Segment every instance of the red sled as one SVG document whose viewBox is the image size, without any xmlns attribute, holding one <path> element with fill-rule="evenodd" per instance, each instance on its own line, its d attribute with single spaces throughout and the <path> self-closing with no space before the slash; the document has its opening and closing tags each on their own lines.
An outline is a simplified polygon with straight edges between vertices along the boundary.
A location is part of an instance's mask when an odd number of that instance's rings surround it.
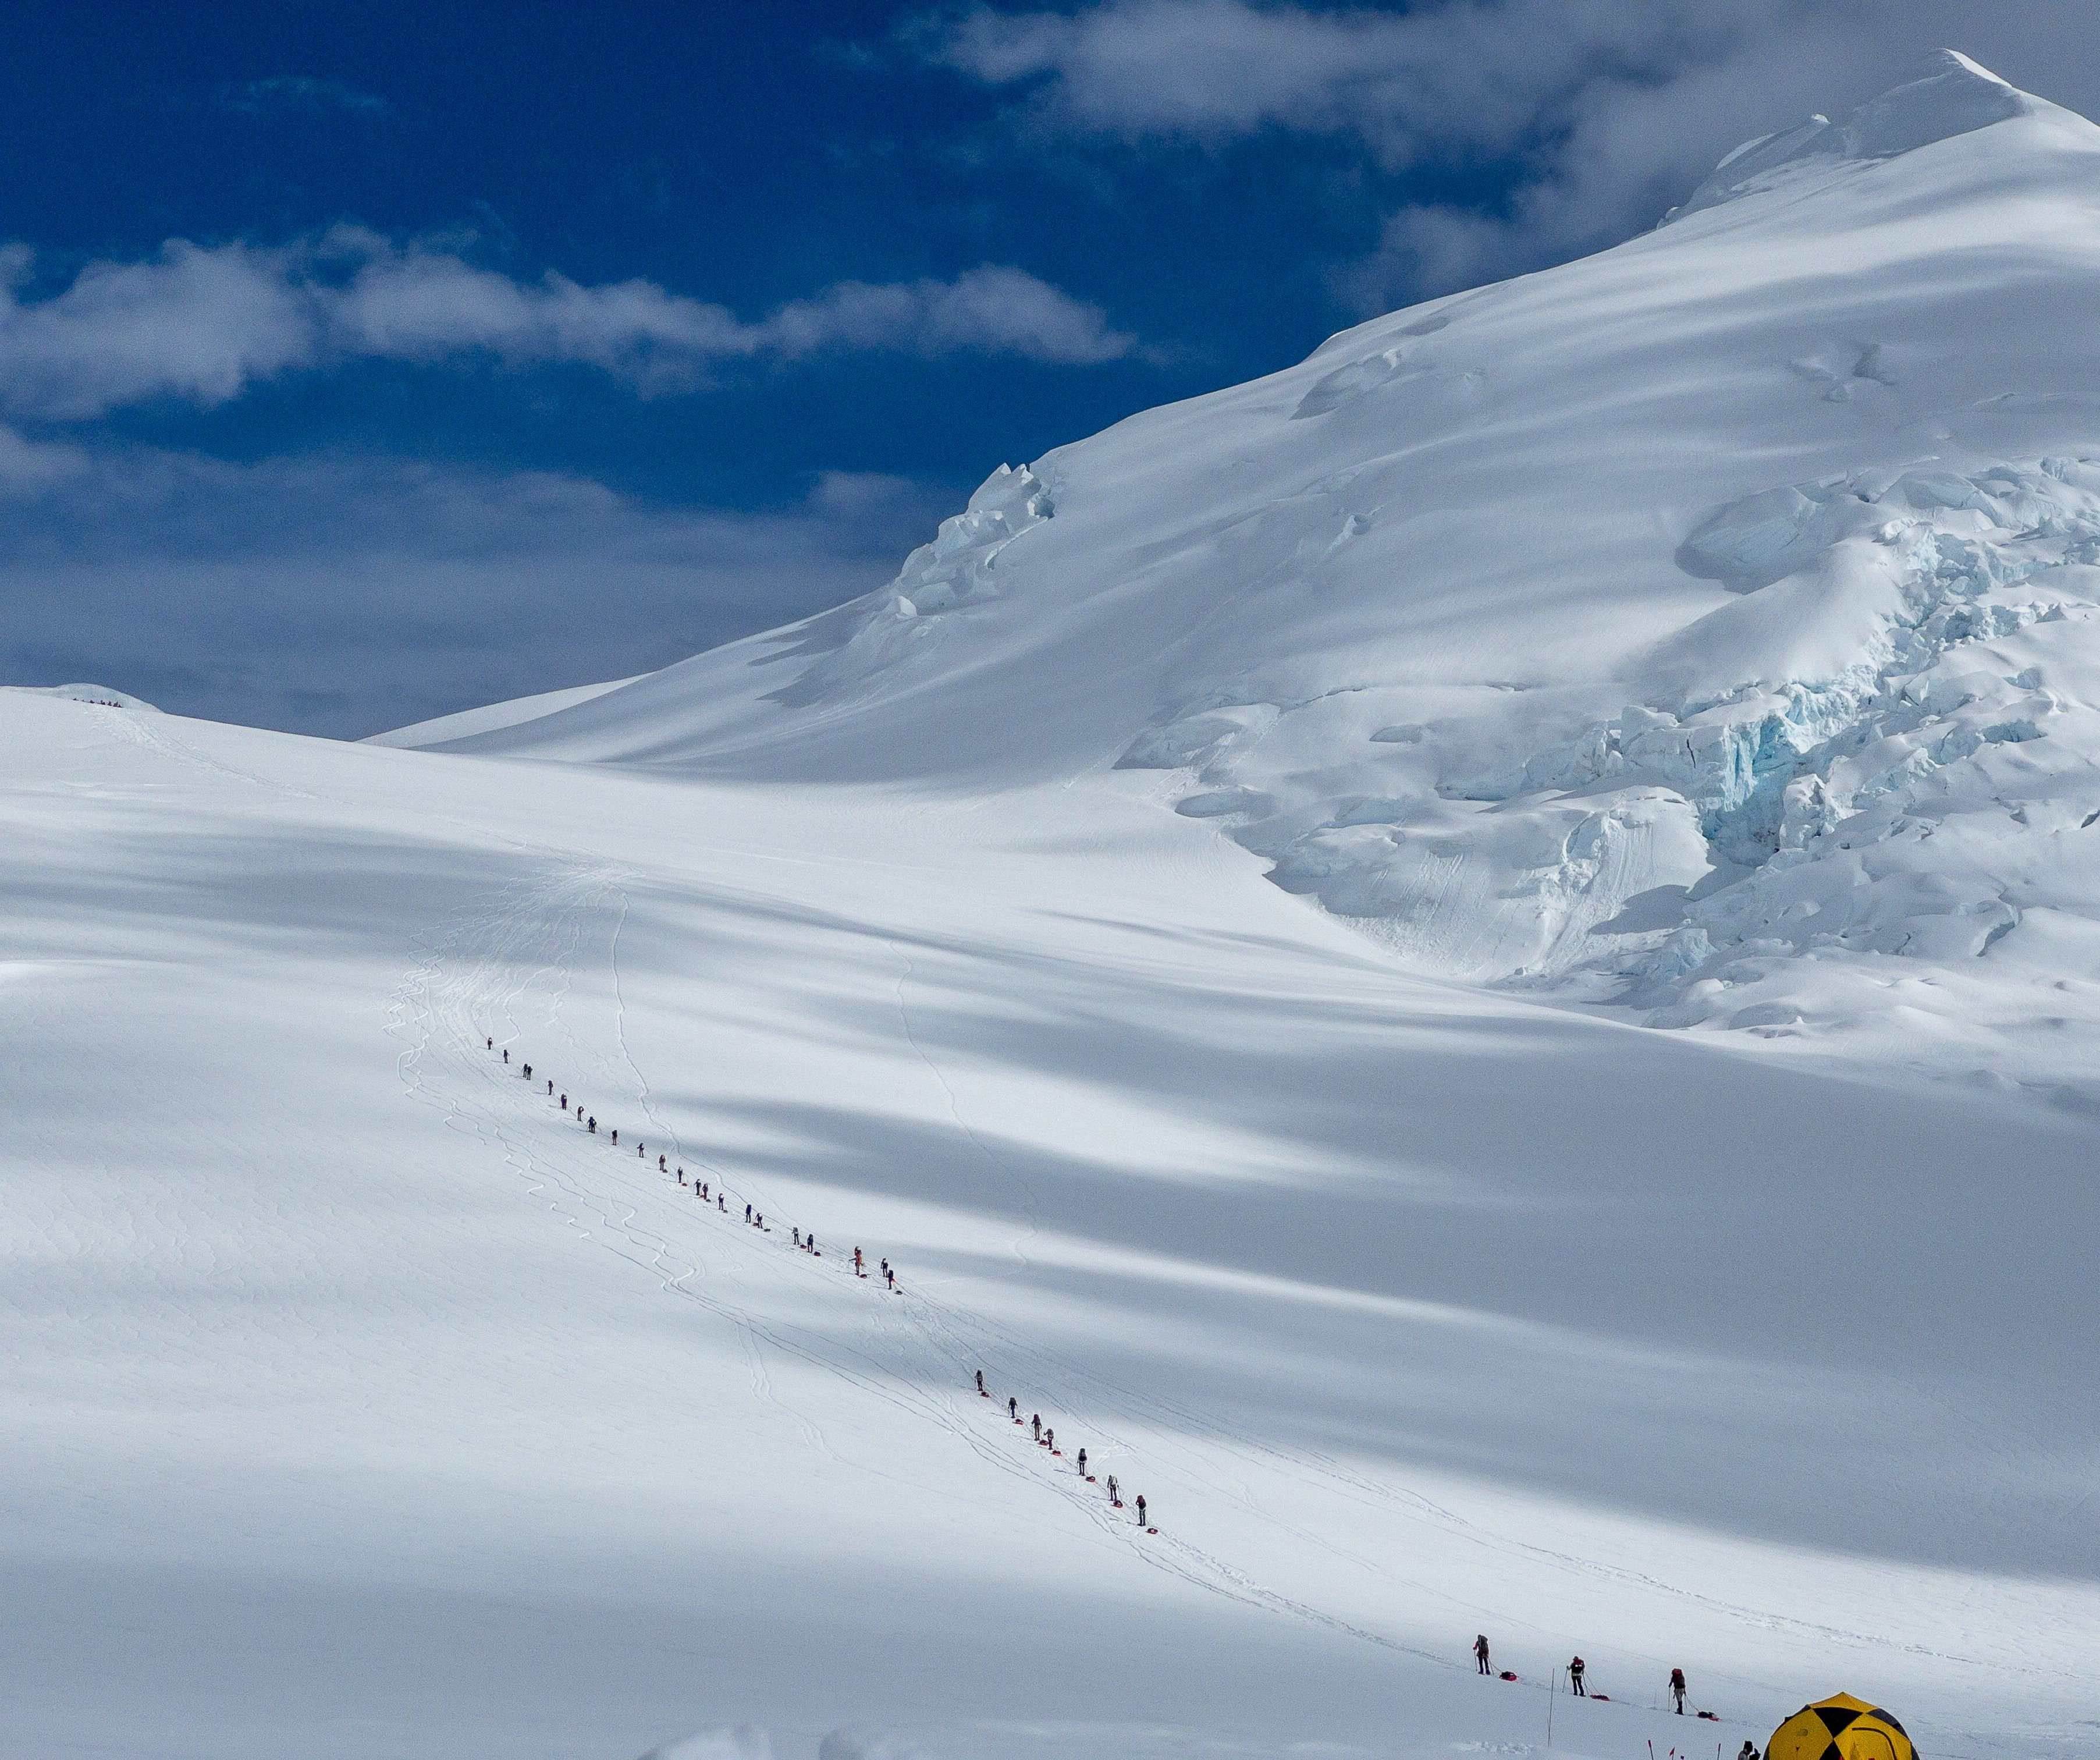
<svg viewBox="0 0 2100 1760">
<path fill-rule="evenodd" d="M 1096 1483 L 1096 1478 L 1092 1475 L 1088 1475 L 1086 1482 L 1091 1484 Z"/>
<path fill-rule="evenodd" d="M 1156 1528 L 1149 1527 L 1146 1530 L 1147 1534 L 1155 1536 L 1158 1534 L 1158 1531 Z"/>
<path fill-rule="evenodd" d="M 1053 1450 L 1052 1452 L 1054 1457 L 1061 1457 L 1061 1451 Z"/>
<path fill-rule="evenodd" d="M 1504 1670 L 1501 1672 L 1499 1678 L 1504 1681 L 1515 1682 L 1520 1678 L 1515 1672 Z"/>
<path fill-rule="evenodd" d="M 1591 1700 L 1602 1702 L 1610 1702 L 1609 1696 L 1600 1693 L 1592 1693 L 1586 1696 Z"/>
<path fill-rule="evenodd" d="M 1719 1722 L 1720 1720 L 1717 1714 L 1708 1711 L 1701 1711 L 1697 1714 L 1698 1718 L 1702 1720 Z"/>
</svg>

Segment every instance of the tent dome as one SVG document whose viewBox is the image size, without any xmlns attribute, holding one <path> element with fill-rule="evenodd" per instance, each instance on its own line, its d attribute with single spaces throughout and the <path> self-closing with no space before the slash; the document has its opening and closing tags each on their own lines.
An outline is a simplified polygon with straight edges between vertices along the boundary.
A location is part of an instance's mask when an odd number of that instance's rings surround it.
<svg viewBox="0 0 2100 1760">
<path fill-rule="evenodd" d="M 1842 1693 L 1802 1708 L 1780 1724 L 1767 1745 L 1767 1760 L 1917 1760 L 1915 1749 L 1901 1724 L 1889 1712 Z"/>
</svg>

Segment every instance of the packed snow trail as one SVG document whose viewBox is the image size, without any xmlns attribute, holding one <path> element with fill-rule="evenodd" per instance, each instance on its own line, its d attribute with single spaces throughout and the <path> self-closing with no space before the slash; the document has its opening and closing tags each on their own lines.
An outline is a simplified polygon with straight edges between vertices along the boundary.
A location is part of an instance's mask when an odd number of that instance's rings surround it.
<svg viewBox="0 0 2100 1760">
<path fill-rule="evenodd" d="M 1609 1758 L 1687 1731 L 1636 1702 L 1678 1665 L 1752 1735 L 1840 1685 L 1899 1709 L 1930 1757 L 2085 1760 L 2100 1607 L 2092 1285 L 2100 656 L 2100 230 L 2094 130 L 1950 60 L 1849 118 L 1761 147 L 1661 230 L 1581 263 L 1370 323 L 1268 380 L 1157 412 L 992 479 L 880 596 L 607 691 L 453 722 L 479 757 L 348 747 L 0 690 L 0 1033 L 8 1076 L 0 1353 L 0 1699 L 24 1753 L 142 1760 L 634 1754 L 695 1729 L 765 1723 L 781 1755 L 912 1749 L 946 1760 L 1529 1750 L 1546 1707 L 1452 1668 L 1476 1630 L 1529 1685 L 1579 1645 L 1612 1705 L 1562 1705 L 1555 1741 Z M 484 1018 L 779 1218 L 907 1267 L 901 1299 L 717 1218 L 558 1123 L 466 1046 Z M 1047 1405 L 1167 1519 L 1138 1537 L 960 1391 L 977 1365 Z"/>
<path fill-rule="evenodd" d="M 1617 1576 L 1675 1597 L 1687 1593 L 1655 1578 L 1478 1528 L 1404 1488 L 1377 1484 L 1326 1459 L 1250 1448 L 1172 1400 L 1150 1400 L 1125 1387 L 1108 1387 L 1070 1362 L 1052 1360 L 972 1315 L 955 1311 L 933 1298 L 913 1299 L 904 1311 L 911 1324 L 894 1334 L 925 1347 L 916 1362 L 877 1366 L 865 1352 L 843 1357 L 821 1334 L 757 1327 L 734 1305 L 700 1294 L 691 1285 L 705 1254 L 688 1245 L 675 1261 L 686 1267 L 663 1287 L 695 1299 L 763 1342 L 842 1375 L 909 1413 L 968 1439 L 980 1458 L 1037 1480 L 1004 1453 L 983 1448 L 958 1418 L 958 1406 L 946 1388 L 967 1382 L 969 1365 L 994 1357 L 1035 1365 L 1030 1385 L 1057 1391 L 1065 1409 L 1089 1412 L 1089 1442 L 1098 1462 L 1146 1458 L 1145 1450 L 1102 1419 L 1104 1411 L 1171 1421 L 1183 1439 L 1198 1440 L 1205 1453 L 1225 1456 L 1361 1501 L 1365 1496 L 1463 1536 L 1471 1545 L 1524 1555 L 1577 1573 Z M 497 1048 L 533 1049 L 536 1068 L 546 1067 L 536 1046 L 551 1033 L 646 1108 L 656 1138 L 677 1143 L 674 1127 L 649 1103 L 650 1086 L 625 1040 L 627 1011 L 617 961 L 618 937 L 629 911 L 626 894 L 602 871 L 556 880 L 522 900 L 470 921 L 450 944 L 453 958 L 474 948 L 477 966 L 500 966 L 502 978 L 466 977 L 451 984 L 452 1046 L 514 1094 L 521 1086 L 545 1124 L 548 1103 L 537 1087 L 516 1081 L 514 1071 L 472 1056 L 484 1024 L 498 1025 Z M 566 920 L 572 900 L 611 913 L 606 967 L 620 1033 L 617 1063 L 589 1055 L 562 1023 L 560 1004 L 569 984 L 566 960 L 545 958 L 546 947 L 574 948 L 578 935 Z M 1177 1533 L 1149 1563 L 1216 1593 L 1454 1669 L 1449 1656 L 1363 1627 L 1269 1588 Z M 586 1201 L 590 1213 L 626 1240 L 651 1254 L 650 1267 L 660 1271 L 671 1244 L 653 1227 L 638 1236 L 632 1224 L 646 1205 L 668 1232 L 690 1236 L 691 1205 L 681 1187 L 668 1187 L 644 1164 L 642 1180 L 621 1195 L 600 1194 Z M 1244 1481 L 1228 1482 L 1185 1455 L 1177 1466 L 1196 1485 L 1250 1519 L 1280 1529 L 1294 1541 L 1375 1576 L 1388 1586 L 1409 1586 L 1406 1578 L 1259 1503 Z M 1835 1628 L 1706 1597 L 1692 1597 L 1726 1616 L 1870 1649 L 1889 1642 L 1871 1633 Z M 911 1050 L 936 1078 L 955 1125 L 1001 1175 L 1012 1172 L 965 1122 L 955 1094 L 911 1032 L 900 984 L 898 1018 Z M 717 1161 L 689 1156 L 719 1187 L 799 1231 L 806 1221 L 764 1190 L 730 1184 Z M 1455 1626 L 1478 1618 L 1522 1629 L 1521 1616 L 1442 1594 Z M 1067 1475 L 1051 1474 L 1048 1483 L 1118 1530 L 1125 1527 Z M 537 1171 L 545 1149 L 514 1148 L 501 1125 L 496 1127 L 507 1156 Z M 1913 1644 L 1908 1652 L 1939 1663 L 1985 1667 L 1979 1660 Z M 592 1140 L 555 1125 L 568 1148 L 589 1153 Z M 520 998 L 536 987 L 547 990 L 548 1000 L 521 1010 Z M 521 1037 L 520 1013 L 531 1016 L 539 1036 L 528 1046 Z M 799 1416 L 807 1435 L 821 1448 L 821 1433 L 808 1414 Z M 562 1175 L 562 1188 L 576 1199 L 584 1192 L 575 1175 Z M 1763 1679 L 1742 1683 L 1784 1695 L 1785 1683 Z M 607 1146 L 611 1163 L 629 1174 L 624 1156 Z M 926 1377 L 927 1358 L 938 1364 L 938 1374 Z M 843 1260 L 828 1275 L 850 1276 Z"/>
</svg>

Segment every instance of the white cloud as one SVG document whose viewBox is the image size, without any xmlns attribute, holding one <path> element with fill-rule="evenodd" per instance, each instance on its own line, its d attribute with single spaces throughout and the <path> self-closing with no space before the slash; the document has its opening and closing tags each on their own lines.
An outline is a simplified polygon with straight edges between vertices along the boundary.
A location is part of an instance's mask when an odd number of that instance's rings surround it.
<svg viewBox="0 0 2100 1760">
<path fill-rule="evenodd" d="M 514 367 L 571 362 L 598 368 L 645 391 L 690 389 L 726 361 L 791 360 L 835 350 L 893 351 L 929 356 L 965 351 L 1079 365 L 1141 353 L 1136 338 L 1110 327 L 1103 312 L 1017 268 L 982 266 L 953 279 L 880 285 L 848 281 L 754 321 L 640 279 L 587 287 L 553 272 L 527 281 L 473 263 L 452 243 L 393 241 L 360 228 L 338 228 L 321 237 L 279 247 L 170 241 L 149 259 L 90 263 L 61 291 L 25 297 L 34 257 L 19 245 L 0 255 L 0 409 L 16 417 L 76 421 L 164 396 L 209 407 L 231 400 L 256 383 L 358 357 L 433 363 L 482 358 Z"/>
<path fill-rule="evenodd" d="M 1026 132 L 1136 146 L 1167 141 L 1213 151 L 1280 131 L 1354 144 L 1396 187 L 1374 250 L 1335 277 L 1346 300 L 1361 312 L 1551 263 L 1649 226 L 1736 144 L 1820 111 L 1838 113 L 1897 81 L 1917 53 L 1939 46 L 1962 48 L 2016 83 L 2089 114 L 2100 110 L 2100 45 L 2090 0 L 2006 0 L 1987 8 L 1956 0 L 1445 0 L 1399 11 L 1225 0 L 1099 0 L 1074 10 L 1005 11 L 980 4 L 924 16 L 906 28 L 903 40 L 921 59 L 1017 97 L 1016 125 Z M 1498 162 L 1518 167 L 1501 204 L 1488 209 L 1405 200 L 1410 176 L 1429 167 Z"/>
<path fill-rule="evenodd" d="M 1212 146 L 1269 129 L 1357 137 L 1392 166 L 1454 145 L 1497 148 L 1512 144 L 1533 119 L 1542 96 L 1586 74 L 1644 74 L 1725 40 L 1760 9 L 1754 0 L 1657 0 L 1635 7 L 1617 0 L 1467 0 L 1404 12 L 1255 3 L 1256 0 L 1105 0 L 1074 12 L 1006 12 L 983 5 L 922 18 L 906 26 L 905 42 L 923 58 L 992 86 L 1025 91 L 1037 124 L 1123 140 L 1179 139 Z"/>
</svg>

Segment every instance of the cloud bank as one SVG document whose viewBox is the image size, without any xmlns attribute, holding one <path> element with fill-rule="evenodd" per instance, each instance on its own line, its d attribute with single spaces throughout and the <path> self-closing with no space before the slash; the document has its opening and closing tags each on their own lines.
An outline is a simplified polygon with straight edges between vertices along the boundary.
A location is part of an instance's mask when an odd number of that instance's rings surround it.
<svg viewBox="0 0 2100 1760">
<path fill-rule="evenodd" d="M 639 672 L 834 604 L 880 585 L 952 506 L 956 492 L 891 475 L 826 472 L 783 506 L 746 512 L 651 504 L 578 475 L 338 455 L 235 463 L 161 449 L 38 442 L 0 427 L 0 506 L 8 537 L 0 551 L 0 682 L 95 677 L 185 714 L 356 737 L 482 702 Z"/>
<path fill-rule="evenodd" d="M 1372 250 L 1335 277 L 1343 301 L 1361 313 L 1546 265 L 1612 243 L 1651 225 L 1734 145 L 1822 111 L 1842 111 L 1891 84 L 1919 51 L 1961 47 L 2018 83 L 2089 113 L 2100 109 L 2100 38 L 2089 0 L 2013 0 L 1985 9 L 1951 0 L 1449 0 L 1399 11 L 1233 0 L 1099 0 L 1074 10 L 1005 9 L 978 3 L 918 15 L 898 33 L 908 53 L 1012 99 L 1008 125 L 1034 144 L 1052 138 L 1124 150 L 1168 148 L 1215 154 L 1279 135 L 1322 138 L 1360 154 L 1397 192 Z M 1405 198 L 1410 181 L 1469 166 L 1506 175 L 1501 197 L 1471 204 Z"/>
<path fill-rule="evenodd" d="M 396 241 L 360 227 L 338 227 L 320 237 L 278 247 L 236 241 L 209 247 L 174 239 L 143 260 L 91 262 L 57 291 L 32 293 L 35 254 L 24 245 L 0 248 L 0 410 L 16 418 L 75 422 L 163 397 L 206 407 L 225 404 L 258 383 L 364 358 L 438 364 L 482 360 L 513 368 L 572 363 L 599 369 L 646 394 L 694 390 L 726 362 L 795 360 L 837 351 L 889 351 L 928 357 L 970 352 L 1065 365 L 1093 365 L 1143 353 L 1136 338 L 1110 327 L 1104 312 L 1017 268 L 985 264 L 953 278 L 883 284 L 846 281 L 754 320 L 641 279 L 587 286 L 554 272 L 526 281 L 473 263 L 459 246 L 437 241 Z"/>
</svg>

